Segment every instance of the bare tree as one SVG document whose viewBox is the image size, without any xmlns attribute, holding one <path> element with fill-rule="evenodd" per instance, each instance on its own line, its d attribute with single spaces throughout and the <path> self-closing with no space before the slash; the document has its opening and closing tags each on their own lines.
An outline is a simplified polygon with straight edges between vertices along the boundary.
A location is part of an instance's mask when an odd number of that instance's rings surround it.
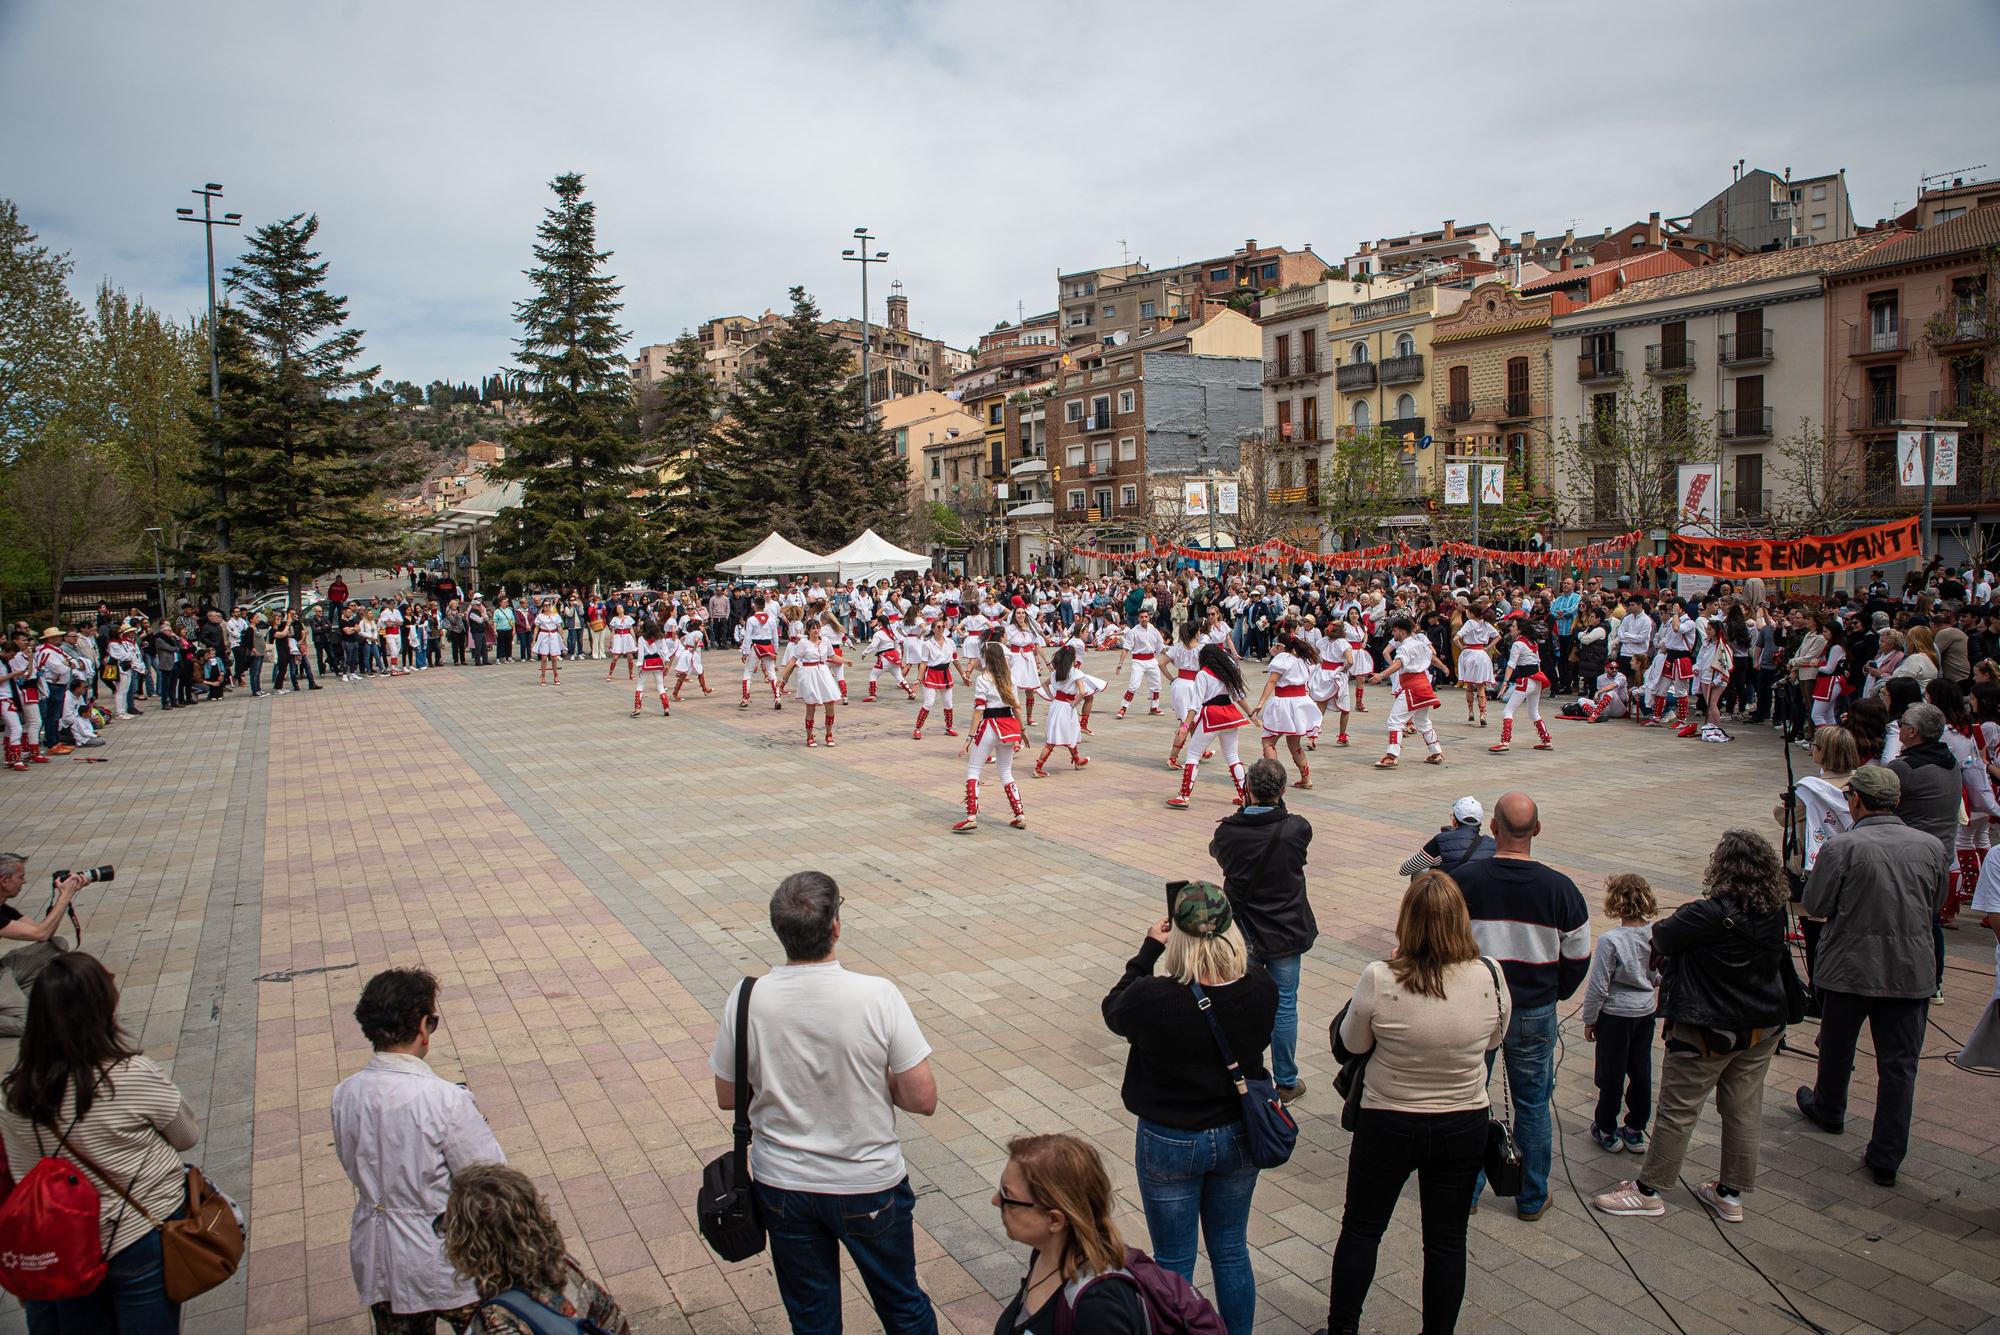
<svg viewBox="0 0 2000 1335">
<path fill-rule="evenodd" d="M 1825 431 L 1808 418 L 1801 417 L 1797 430 L 1774 441 L 1772 448 L 1775 495 L 1762 523 L 1739 525 L 1746 529 L 1763 529 L 1782 537 L 1844 532 L 1881 506 L 1870 501 L 1869 492 L 1859 479 L 1844 478 L 1832 458 Z M 1741 514 L 1743 497 L 1736 508 Z"/>
<path fill-rule="evenodd" d="M 1615 393 L 1596 396 L 1582 422 L 1563 422 L 1556 436 L 1556 454 L 1566 465 L 1557 470 L 1576 524 L 1584 528 L 1611 528 L 1619 531 L 1672 529 L 1678 515 L 1677 470 L 1680 465 L 1715 459 L 1713 427 L 1686 407 L 1685 401 L 1647 393 L 1622 382 Z"/>
</svg>

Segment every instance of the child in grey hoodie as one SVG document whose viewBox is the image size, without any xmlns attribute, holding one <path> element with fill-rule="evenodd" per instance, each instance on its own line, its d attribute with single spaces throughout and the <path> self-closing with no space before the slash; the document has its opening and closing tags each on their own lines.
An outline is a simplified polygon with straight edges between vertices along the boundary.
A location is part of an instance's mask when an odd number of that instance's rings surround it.
<svg viewBox="0 0 2000 1335">
<path fill-rule="evenodd" d="M 1604 910 L 1621 924 L 1602 933 L 1597 943 L 1581 1010 L 1586 1039 L 1596 1044 L 1595 1075 L 1598 1097 L 1591 1133 L 1595 1143 L 1609 1152 L 1644 1151 L 1646 1127 L 1652 1112 L 1652 1059 L 1659 974 L 1652 964 L 1651 921 L 1659 912 L 1648 881 L 1631 873 L 1607 879 Z M 1626 1109 L 1622 1126 L 1617 1122 L 1621 1097 Z"/>
</svg>

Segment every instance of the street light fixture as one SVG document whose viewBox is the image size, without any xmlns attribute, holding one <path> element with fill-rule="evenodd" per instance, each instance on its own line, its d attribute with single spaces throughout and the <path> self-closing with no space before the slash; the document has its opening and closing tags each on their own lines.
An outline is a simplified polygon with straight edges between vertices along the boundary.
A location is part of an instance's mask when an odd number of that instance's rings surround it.
<svg viewBox="0 0 2000 1335">
<path fill-rule="evenodd" d="M 200 190 L 191 191 L 204 199 L 201 214 L 198 218 L 191 207 L 175 209 L 178 220 L 204 225 L 206 244 L 208 295 L 208 331 L 209 335 L 212 409 L 215 419 L 220 419 L 219 363 L 217 342 L 214 231 L 215 226 L 241 227 L 242 214 L 230 212 L 217 219 L 212 212 L 213 201 L 222 197 L 223 186 L 209 181 Z M 219 432 L 216 444 L 217 472 L 217 548 L 221 559 L 218 565 L 218 599 L 225 608 L 235 605 L 234 574 L 228 560 L 229 534 L 226 485 L 222 472 L 223 448 Z"/>
<path fill-rule="evenodd" d="M 869 367 L 869 344 L 870 334 L 868 288 L 868 266 L 886 261 L 889 252 L 879 251 L 869 254 L 868 244 L 877 239 L 869 233 L 866 227 L 855 227 L 853 234 L 860 243 L 858 247 L 842 250 L 843 261 L 861 264 L 862 292 L 861 368 L 864 400 L 863 425 L 866 430 L 872 421 L 872 386 Z"/>
</svg>

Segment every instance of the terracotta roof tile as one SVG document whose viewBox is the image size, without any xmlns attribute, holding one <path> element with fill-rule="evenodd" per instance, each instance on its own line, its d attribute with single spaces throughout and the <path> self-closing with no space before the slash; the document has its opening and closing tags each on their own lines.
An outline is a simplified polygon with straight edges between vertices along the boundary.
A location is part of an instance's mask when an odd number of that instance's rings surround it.
<svg viewBox="0 0 2000 1335">
<path fill-rule="evenodd" d="M 1629 283 L 1666 274 L 1679 272 L 1695 266 L 1697 262 L 1682 251 L 1668 249 L 1653 251 L 1602 264 L 1594 264 L 1552 272 L 1544 277 L 1523 283 L 1519 290 L 1525 295 L 1539 293 L 1622 272 Z"/>
<path fill-rule="evenodd" d="M 1893 241 L 1893 234 L 1873 234 L 1804 247 L 1763 252 L 1632 283 L 1622 290 L 1593 302 L 1587 309 L 1593 314 L 1603 309 L 1668 298 L 1681 297 L 1777 278 L 1833 271 Z"/>
<path fill-rule="evenodd" d="M 1547 311 L 1542 313 L 1493 324 L 1481 325 L 1468 329 L 1434 333 L 1431 341 L 1433 346 L 1484 337 L 1516 333 L 1535 328 L 1548 327 L 1551 317 Z"/>
<path fill-rule="evenodd" d="M 1978 209 L 1912 234 L 1888 241 L 1867 253 L 1835 267 L 1834 272 L 1847 273 L 1888 267 L 1963 253 L 2000 247 L 2000 205 Z"/>
</svg>

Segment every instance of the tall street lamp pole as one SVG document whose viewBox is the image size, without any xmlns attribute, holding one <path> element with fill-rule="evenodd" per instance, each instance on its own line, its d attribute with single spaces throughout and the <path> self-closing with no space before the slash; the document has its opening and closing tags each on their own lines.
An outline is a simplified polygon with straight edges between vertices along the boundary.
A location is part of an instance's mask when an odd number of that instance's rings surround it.
<svg viewBox="0 0 2000 1335">
<path fill-rule="evenodd" d="M 872 422 L 872 383 L 869 377 L 869 348 L 870 334 L 868 288 L 868 266 L 888 260 L 888 251 L 869 252 L 868 247 L 876 238 L 864 227 L 856 227 L 853 233 L 856 243 L 856 248 L 842 250 L 842 259 L 862 265 L 862 303 L 861 366 L 864 394 L 863 425 L 865 430 Z"/>
<path fill-rule="evenodd" d="M 196 217 L 192 208 L 176 208 L 178 220 L 203 224 L 206 241 L 211 392 L 213 415 L 219 421 L 221 416 L 216 311 L 214 226 L 241 226 L 241 213 L 229 212 L 217 219 L 212 212 L 213 201 L 222 197 L 223 185 L 211 182 L 191 192 L 201 196 L 204 200 L 201 216 Z M 221 558 L 218 567 L 218 598 L 224 609 L 233 608 L 235 600 L 233 569 L 228 561 L 229 541 L 226 483 L 222 473 L 224 451 L 219 431 L 216 444 L 218 517 L 217 524 L 217 548 Z"/>
</svg>

